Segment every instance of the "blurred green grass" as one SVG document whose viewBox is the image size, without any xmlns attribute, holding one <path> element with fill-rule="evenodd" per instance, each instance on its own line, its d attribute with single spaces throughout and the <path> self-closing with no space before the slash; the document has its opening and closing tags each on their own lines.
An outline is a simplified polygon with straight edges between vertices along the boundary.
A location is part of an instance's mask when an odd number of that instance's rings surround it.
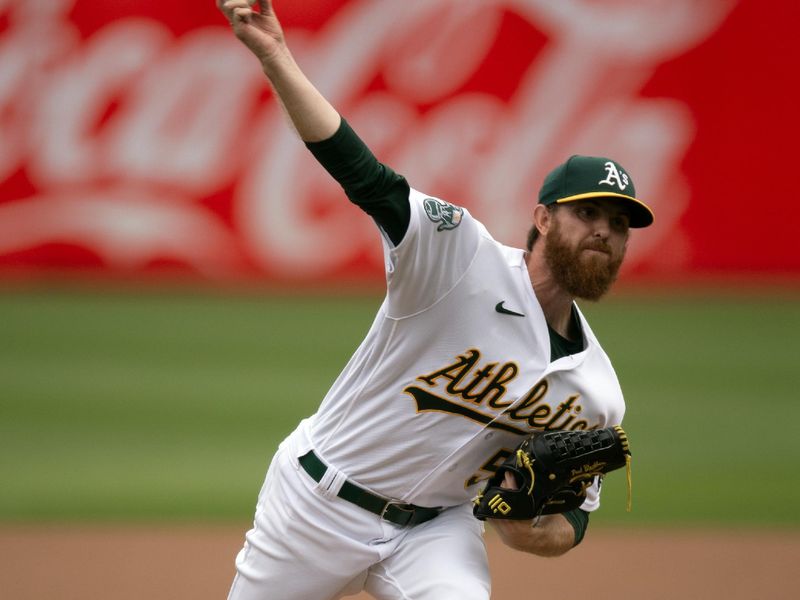
<svg viewBox="0 0 800 600">
<path fill-rule="evenodd" d="M 366 332 L 381 299 L 377 295 L 350 296 L 238 294 L 40 290 L 4 292 L 0 298 L 0 521 L 73 520 L 249 520 L 271 453 L 299 419 L 312 413 L 326 390 Z M 614 472 L 605 482 L 602 509 L 592 521 L 636 526 L 644 524 L 799 525 L 800 484 L 796 476 L 800 455 L 796 427 L 800 419 L 796 339 L 800 329 L 800 306 L 792 296 L 617 296 L 583 307 L 617 370 L 629 405 L 625 423 L 633 445 L 634 511 L 624 513 L 624 475 Z"/>
</svg>

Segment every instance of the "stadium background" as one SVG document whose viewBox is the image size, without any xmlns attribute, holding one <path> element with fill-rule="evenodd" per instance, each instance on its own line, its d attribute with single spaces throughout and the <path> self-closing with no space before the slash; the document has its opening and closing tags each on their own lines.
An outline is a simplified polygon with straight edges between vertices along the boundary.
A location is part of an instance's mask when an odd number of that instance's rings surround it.
<svg viewBox="0 0 800 600">
<path fill-rule="evenodd" d="M 273 447 L 317 402 L 364 334 L 381 299 L 383 261 L 373 224 L 349 204 L 291 134 L 249 54 L 236 43 L 211 2 L 0 1 L 0 340 L 0 587 L 11 597 L 182 597 L 220 597 Z M 634 512 L 625 514 L 622 481 L 611 476 L 586 546 L 562 561 L 572 573 L 603 563 L 610 593 L 620 597 L 662 597 L 788 598 L 800 580 L 787 561 L 800 550 L 797 427 L 800 260 L 796 238 L 795 147 L 799 93 L 793 79 L 800 52 L 794 30 L 800 11 L 790 0 L 688 1 L 316 1 L 276 3 L 298 60 L 382 159 L 424 190 L 470 208 L 502 242 L 521 244 L 526 214 L 543 175 L 571 152 L 612 155 L 634 174 L 638 191 L 657 211 L 656 226 L 635 236 L 619 286 L 607 301 L 584 307 L 618 370 L 629 405 L 626 423 L 634 448 Z M 634 566 L 658 540 L 676 545 L 645 593 L 631 583 L 644 568 Z M 553 564 L 492 550 L 534 576 L 537 586 L 559 588 Z M 115 593 L 103 596 L 100 572 L 116 581 Z M 597 558 L 610 547 L 620 556 L 616 563 Z M 154 558 L 177 547 L 184 560 Z"/>
</svg>

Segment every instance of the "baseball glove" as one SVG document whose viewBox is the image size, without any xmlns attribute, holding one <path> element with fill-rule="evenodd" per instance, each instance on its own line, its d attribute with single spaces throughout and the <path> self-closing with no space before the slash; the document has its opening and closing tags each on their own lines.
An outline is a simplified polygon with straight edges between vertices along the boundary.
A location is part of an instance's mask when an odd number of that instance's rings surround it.
<svg viewBox="0 0 800 600">
<path fill-rule="evenodd" d="M 482 521 L 487 518 L 523 520 L 532 519 L 540 515 L 566 512 L 579 507 L 585 500 L 587 490 L 597 477 L 625 466 L 627 471 L 628 493 L 628 511 L 630 507 L 631 478 L 630 473 L 630 454 L 628 438 L 620 426 L 586 431 L 566 431 L 556 430 L 536 433 L 525 439 L 511 456 L 501 465 L 474 501 L 473 515 Z M 507 471 L 515 476 L 518 489 L 502 487 Z"/>
</svg>

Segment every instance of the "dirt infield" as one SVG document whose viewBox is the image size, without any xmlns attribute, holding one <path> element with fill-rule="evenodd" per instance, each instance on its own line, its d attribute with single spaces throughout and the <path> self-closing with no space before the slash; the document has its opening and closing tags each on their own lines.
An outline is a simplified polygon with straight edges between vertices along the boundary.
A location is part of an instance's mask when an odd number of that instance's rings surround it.
<svg viewBox="0 0 800 600">
<path fill-rule="evenodd" d="M 749 600 L 798 598 L 800 571 L 795 564 L 800 556 L 800 531 L 789 534 L 758 532 L 668 531 L 618 532 L 594 530 L 577 550 L 560 559 L 544 559 L 523 555 L 504 548 L 491 533 L 487 538 L 494 581 L 494 600 L 520 600 L 524 598 L 545 598 L 553 600 L 702 599 Z M 144 600 L 224 600 L 233 572 L 233 560 L 243 538 L 243 527 L 202 526 L 152 527 L 0 526 L 0 597 L 9 600 Z M 355 600 L 367 600 L 367 595 L 358 595 Z"/>
</svg>

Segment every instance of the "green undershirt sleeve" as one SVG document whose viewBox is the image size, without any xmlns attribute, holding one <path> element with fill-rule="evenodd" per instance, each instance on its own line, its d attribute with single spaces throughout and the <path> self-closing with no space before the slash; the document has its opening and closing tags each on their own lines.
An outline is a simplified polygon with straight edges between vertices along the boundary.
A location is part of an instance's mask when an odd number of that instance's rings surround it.
<svg viewBox="0 0 800 600">
<path fill-rule="evenodd" d="M 573 547 L 578 545 L 581 542 L 585 535 L 589 520 L 589 513 L 579 508 L 566 512 L 562 513 L 564 517 L 568 520 L 575 530 L 575 542 Z"/>
<path fill-rule="evenodd" d="M 366 145 L 342 117 L 340 126 L 333 136 L 320 142 L 306 142 L 306 146 L 320 163 L 342 187 L 349 199 L 373 218 L 395 245 L 399 244 L 407 230 L 410 219 L 409 193 L 410 189 L 406 179 L 387 166 L 379 162 Z"/>
</svg>

